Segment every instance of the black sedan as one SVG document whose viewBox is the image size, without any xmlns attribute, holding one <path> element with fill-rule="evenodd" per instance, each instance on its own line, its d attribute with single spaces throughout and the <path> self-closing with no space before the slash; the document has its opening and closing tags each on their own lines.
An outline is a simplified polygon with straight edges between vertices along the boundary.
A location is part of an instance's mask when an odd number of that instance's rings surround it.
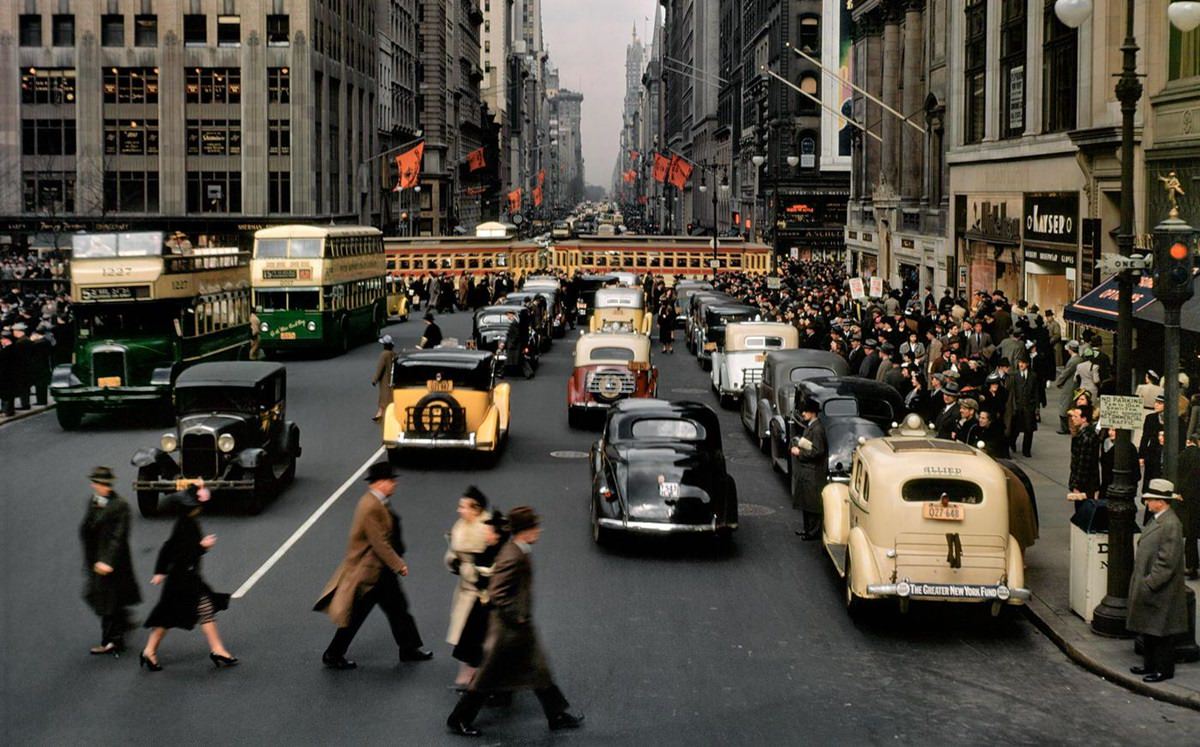
<svg viewBox="0 0 1200 747">
<path fill-rule="evenodd" d="M 628 399 L 621 401 L 609 411 L 601 439 L 591 447 L 592 492 L 591 505 L 593 540 L 602 544 L 615 533 L 680 534 L 708 533 L 727 541 L 739 523 L 736 484 L 726 469 L 717 414 L 709 407 L 698 402 L 671 402 L 647 399 Z"/>
</svg>

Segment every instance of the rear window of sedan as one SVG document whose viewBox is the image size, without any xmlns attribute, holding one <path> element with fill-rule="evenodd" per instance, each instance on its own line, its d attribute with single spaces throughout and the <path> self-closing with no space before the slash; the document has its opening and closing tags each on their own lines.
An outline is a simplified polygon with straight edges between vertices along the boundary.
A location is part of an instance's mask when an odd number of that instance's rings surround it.
<svg viewBox="0 0 1200 747">
<path fill-rule="evenodd" d="M 909 502 L 940 502 L 944 496 L 952 503 L 975 505 L 982 503 L 983 499 L 982 489 L 978 484 L 966 480 L 942 478 L 921 478 L 908 481 L 902 487 L 902 499 Z"/>
<path fill-rule="evenodd" d="M 642 439 L 661 439 L 683 441 L 703 441 L 705 432 L 703 427 L 694 421 L 685 419 L 655 418 L 648 418 L 635 421 L 631 428 L 631 434 L 633 438 Z"/>
<path fill-rule="evenodd" d="M 591 360 L 602 360 L 606 361 L 613 360 L 632 361 L 635 356 L 634 352 L 631 348 L 615 347 L 597 347 L 591 351 L 590 356 Z"/>
</svg>

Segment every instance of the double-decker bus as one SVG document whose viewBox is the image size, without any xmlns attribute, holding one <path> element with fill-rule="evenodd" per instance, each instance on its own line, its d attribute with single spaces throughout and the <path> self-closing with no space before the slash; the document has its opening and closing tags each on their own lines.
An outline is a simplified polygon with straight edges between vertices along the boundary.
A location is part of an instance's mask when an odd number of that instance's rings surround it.
<svg viewBox="0 0 1200 747">
<path fill-rule="evenodd" d="M 187 366 L 203 361 L 246 358 L 250 344 L 250 295 L 249 256 L 235 248 L 190 248 L 179 254 L 165 249 L 162 232 L 79 234 L 72 236 L 71 288 L 76 337 L 72 362 L 54 368 L 51 385 L 58 421 L 64 429 L 76 428 L 86 413 L 142 406 L 164 416 L 170 412 L 173 380 Z"/>
<path fill-rule="evenodd" d="M 742 272 L 756 274 L 769 273 L 773 268 L 773 254 L 770 246 L 746 241 L 737 237 L 720 238 L 714 255 L 712 237 L 625 235 L 589 235 L 584 237 L 557 241 L 551 248 L 551 266 L 572 273 L 577 272 L 599 274 L 622 271 L 643 275 L 647 273 L 689 277 L 712 275 L 714 258 L 717 263 L 717 272 Z"/>
<path fill-rule="evenodd" d="M 386 319 L 385 259 L 381 232 L 374 227 L 286 225 L 262 229 L 255 233 L 251 275 L 254 308 L 259 320 L 260 345 L 266 354 L 290 351 L 347 351 L 354 343 L 376 338 Z"/>
<path fill-rule="evenodd" d="M 484 223 L 477 227 L 475 236 L 389 237 L 384 240 L 389 275 L 414 278 L 428 274 L 475 275 L 504 271 L 520 276 L 547 266 L 549 256 L 535 244 L 517 239 L 512 227 L 497 223 Z"/>
</svg>

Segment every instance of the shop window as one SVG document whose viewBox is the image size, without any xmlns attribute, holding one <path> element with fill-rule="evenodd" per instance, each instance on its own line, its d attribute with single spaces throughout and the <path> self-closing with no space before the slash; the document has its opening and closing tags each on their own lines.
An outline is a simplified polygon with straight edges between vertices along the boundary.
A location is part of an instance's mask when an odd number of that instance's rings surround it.
<svg viewBox="0 0 1200 747">
<path fill-rule="evenodd" d="M 1200 76 L 1200 28 L 1185 33 L 1169 25 L 1168 80 L 1177 80 Z"/>
<path fill-rule="evenodd" d="M 241 212 L 241 172 L 212 172 L 208 171 L 196 172 L 189 171 L 187 175 L 187 207 L 190 213 L 222 213 L 227 212 L 236 213 Z"/>
<path fill-rule="evenodd" d="M 75 44 L 75 19 L 73 14 L 59 14 L 52 17 L 52 46 L 57 47 L 73 47 Z"/>
<path fill-rule="evenodd" d="M 268 99 L 269 103 L 290 103 L 290 81 L 289 68 L 285 67 L 268 68 Z"/>
<path fill-rule="evenodd" d="M 1077 80 L 1078 32 L 1062 23 L 1055 14 L 1052 0 L 1046 3 L 1044 11 L 1043 80 L 1043 131 L 1054 132 L 1074 129 L 1076 121 L 1076 96 Z"/>
<path fill-rule="evenodd" d="M 157 119 L 106 119 L 104 125 L 104 151 L 106 155 L 157 155 L 159 151 L 159 124 Z"/>
<path fill-rule="evenodd" d="M 23 119 L 22 124 L 22 154 L 28 156 L 43 156 L 74 155 L 76 151 L 76 119 Z"/>
<path fill-rule="evenodd" d="M 73 105 L 75 101 L 75 83 L 76 75 L 74 69 L 66 68 L 27 68 L 21 75 L 21 103 L 26 104 L 64 104 Z"/>
<path fill-rule="evenodd" d="M 820 34 L 820 23 L 819 18 L 812 16 L 805 16 L 800 19 L 799 42 L 799 48 L 803 51 L 811 55 L 818 53 L 821 45 Z"/>
<path fill-rule="evenodd" d="M 107 47 L 124 47 L 124 17 L 120 14 L 104 14 L 101 19 L 101 45 Z"/>
<path fill-rule="evenodd" d="M 23 204 L 25 213 L 63 214 L 75 212 L 75 174 L 71 172 L 36 172 L 26 171 L 23 175 Z"/>
<path fill-rule="evenodd" d="M 218 46 L 225 47 L 240 46 L 241 41 L 240 32 L 240 16 L 225 15 L 217 17 L 217 40 Z"/>
<path fill-rule="evenodd" d="M 966 11 L 965 63 L 964 76 L 965 116 L 964 143 L 976 143 L 982 141 L 985 133 L 986 75 L 986 67 L 987 9 L 985 0 L 967 0 Z"/>
<path fill-rule="evenodd" d="M 284 119 L 280 120 L 269 120 L 268 124 L 269 140 L 268 155 L 286 156 L 290 154 L 290 120 Z"/>
<path fill-rule="evenodd" d="M 185 77 L 185 100 L 189 103 L 240 103 L 240 68 L 188 68 Z"/>
<path fill-rule="evenodd" d="M 104 69 L 103 80 L 103 98 L 105 103 L 125 104 L 129 103 L 140 104 L 154 104 L 158 102 L 159 82 L 159 68 L 119 68 L 113 67 Z"/>
<path fill-rule="evenodd" d="M 241 120 L 212 119 L 188 119 L 186 126 L 186 153 L 190 156 L 212 156 L 241 155 Z"/>
<path fill-rule="evenodd" d="M 159 179 L 158 172 L 126 171 L 108 171 L 104 177 L 104 198 L 105 210 L 111 212 L 129 212 L 134 213 L 157 212 L 159 208 Z"/>
<path fill-rule="evenodd" d="M 19 17 L 19 44 L 23 47 L 38 47 L 42 46 L 42 19 L 40 15 L 34 14 L 24 14 Z"/>
<path fill-rule="evenodd" d="M 1025 85 L 1027 24 L 1026 19 L 1026 0 L 1004 0 L 1002 8 L 1001 31 L 1001 128 L 1004 137 L 1018 137 L 1025 132 Z"/>
<path fill-rule="evenodd" d="M 271 14 L 267 16 L 267 29 L 266 33 L 268 46 L 290 46 L 289 33 L 290 29 L 289 16 L 285 14 Z"/>
<path fill-rule="evenodd" d="M 201 14 L 186 14 L 184 17 L 184 40 L 185 46 L 207 46 L 207 19 L 205 15 Z"/>
<path fill-rule="evenodd" d="M 134 29 L 135 33 L 134 42 L 137 47 L 157 47 L 157 15 L 136 15 L 134 22 Z"/>
</svg>

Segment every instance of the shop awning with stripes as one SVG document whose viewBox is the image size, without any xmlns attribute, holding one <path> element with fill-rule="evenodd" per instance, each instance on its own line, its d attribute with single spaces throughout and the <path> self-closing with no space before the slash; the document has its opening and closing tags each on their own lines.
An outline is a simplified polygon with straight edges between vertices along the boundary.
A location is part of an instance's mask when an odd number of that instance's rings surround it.
<svg viewBox="0 0 1200 747">
<path fill-rule="evenodd" d="M 1117 312 L 1119 288 L 1116 276 L 1112 276 L 1072 303 L 1066 305 L 1063 315 L 1066 320 L 1088 326 L 1115 332 L 1118 314 Z M 1153 278 L 1143 275 L 1133 289 L 1132 305 L 1135 317 L 1149 306 L 1157 303 L 1153 293 Z"/>
</svg>

